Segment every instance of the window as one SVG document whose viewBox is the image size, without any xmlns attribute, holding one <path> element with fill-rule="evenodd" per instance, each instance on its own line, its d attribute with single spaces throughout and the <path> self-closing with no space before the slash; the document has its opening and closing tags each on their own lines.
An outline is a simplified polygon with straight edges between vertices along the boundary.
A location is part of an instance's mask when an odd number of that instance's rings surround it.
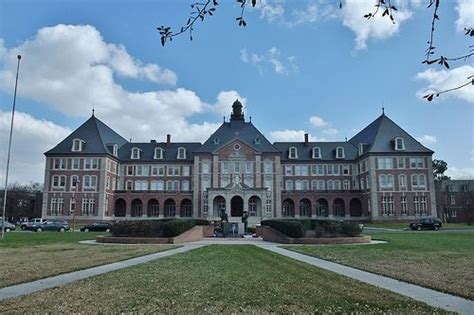
<svg viewBox="0 0 474 315">
<path fill-rule="evenodd" d="M 100 160 L 96 158 L 88 158 L 84 159 L 84 169 L 86 170 L 95 169 L 99 169 Z"/>
<path fill-rule="evenodd" d="M 272 200 L 270 199 L 266 199 L 265 211 L 265 215 L 267 216 L 271 216 L 272 212 Z"/>
<path fill-rule="evenodd" d="M 213 144 L 215 145 L 219 145 L 220 143 L 220 139 L 217 137 L 216 136 L 213 140 Z"/>
<path fill-rule="evenodd" d="M 167 168 L 167 175 L 172 176 L 179 176 L 180 174 L 180 166 L 173 166 L 169 165 Z"/>
<path fill-rule="evenodd" d="M 394 140 L 394 148 L 396 151 L 405 150 L 404 139 L 400 137 L 396 137 Z"/>
<path fill-rule="evenodd" d="M 71 189 L 72 191 L 76 191 L 78 187 L 78 185 L 79 179 L 77 175 L 72 175 L 71 178 Z"/>
<path fill-rule="evenodd" d="M 321 164 L 313 165 L 315 164 L 311 165 L 311 175 L 324 175 L 324 166 Z"/>
<path fill-rule="evenodd" d="M 406 175 L 402 174 L 400 175 L 399 176 L 399 189 L 402 190 L 406 190 L 407 184 L 406 179 Z"/>
<path fill-rule="evenodd" d="M 56 169 L 66 169 L 67 167 L 67 159 L 63 158 L 54 159 L 53 168 Z"/>
<path fill-rule="evenodd" d="M 330 190 L 334 190 L 334 181 L 332 180 L 328 180 L 327 183 L 327 189 Z"/>
<path fill-rule="evenodd" d="M 273 163 L 270 161 L 265 161 L 264 164 L 264 172 L 265 174 L 269 174 L 273 173 Z"/>
<path fill-rule="evenodd" d="M 163 159 L 163 152 L 164 150 L 162 148 L 158 147 L 157 146 L 154 150 L 154 159 Z"/>
<path fill-rule="evenodd" d="M 404 169 L 405 167 L 405 158 L 403 157 L 398 157 L 397 160 L 397 165 L 398 169 Z"/>
<path fill-rule="evenodd" d="M 334 189 L 337 190 L 341 190 L 341 181 L 339 180 L 334 180 Z"/>
<path fill-rule="evenodd" d="M 340 165 L 333 165 L 329 164 L 328 166 L 327 164 L 327 175 L 339 175 L 340 171 L 339 173 Z"/>
<path fill-rule="evenodd" d="M 77 139 L 73 139 L 73 143 L 72 146 L 71 151 L 76 152 L 81 152 L 83 149 L 83 145 L 85 142 L 83 140 L 79 139 L 75 138 Z"/>
<path fill-rule="evenodd" d="M 380 169 L 392 169 L 392 158 L 377 158 L 377 168 Z"/>
<path fill-rule="evenodd" d="M 293 166 L 291 165 L 285 165 L 285 175 L 289 176 L 293 175 Z"/>
<path fill-rule="evenodd" d="M 297 149 L 296 147 L 290 147 L 289 150 L 289 159 L 296 159 L 298 158 Z"/>
<path fill-rule="evenodd" d="M 408 215 L 407 204 L 407 200 L 406 196 L 402 196 L 400 200 L 401 208 L 401 214 L 404 215 Z"/>
<path fill-rule="evenodd" d="M 257 136 L 254 140 L 254 144 L 258 145 L 261 144 L 261 140 L 260 137 Z"/>
<path fill-rule="evenodd" d="M 186 165 L 182 166 L 182 176 L 190 176 L 190 167 L 189 165 Z"/>
<path fill-rule="evenodd" d="M 182 147 L 178 148 L 177 160 L 178 159 L 186 159 L 186 149 Z"/>
<path fill-rule="evenodd" d="M 366 188 L 369 189 L 370 189 L 370 177 L 368 176 L 366 176 Z"/>
<path fill-rule="evenodd" d="M 451 205 L 455 205 L 456 203 L 455 197 L 454 195 L 450 195 L 449 198 L 449 202 Z"/>
<path fill-rule="evenodd" d="M 116 144 L 113 145 L 113 150 L 112 154 L 115 156 L 118 156 L 118 145 Z"/>
<path fill-rule="evenodd" d="M 55 175 L 52 178 L 52 187 L 55 188 L 64 188 L 66 185 L 66 176 L 62 175 L 61 176 Z"/>
<path fill-rule="evenodd" d="M 419 168 L 424 168 L 425 163 L 425 159 L 422 157 L 418 157 L 416 158 L 410 158 L 410 168 L 414 169 Z"/>
<path fill-rule="evenodd" d="M 361 143 L 359 143 L 358 146 L 358 152 L 359 156 L 364 154 L 364 145 Z"/>
<path fill-rule="evenodd" d="M 345 175 L 350 175 L 350 165 L 342 165 L 342 174 Z"/>
<path fill-rule="evenodd" d="M 96 188 L 97 182 L 97 176 L 85 175 L 83 178 L 83 189 L 91 189 Z"/>
<path fill-rule="evenodd" d="M 63 213 L 64 199 L 62 198 L 51 198 L 50 210 L 50 214 L 53 216 L 62 215 Z"/>
<path fill-rule="evenodd" d="M 223 161 L 221 165 L 222 169 L 222 173 L 224 174 L 228 174 L 229 172 L 229 163 L 228 161 L 224 161 L 224 163 Z"/>
<path fill-rule="evenodd" d="M 209 174 L 210 170 L 210 162 L 208 161 L 203 161 L 201 164 L 201 170 L 202 174 Z"/>
<path fill-rule="evenodd" d="M 394 214 L 394 201 L 392 196 L 385 196 L 381 198 L 382 211 L 382 215 L 388 215 L 393 216 Z"/>
<path fill-rule="evenodd" d="M 85 198 L 82 200 L 82 204 L 81 215 L 86 216 L 95 216 L 96 214 L 95 203 L 95 199 L 93 198 Z"/>
<path fill-rule="evenodd" d="M 336 158 L 340 159 L 344 159 L 345 158 L 345 154 L 344 149 L 343 147 L 337 147 L 336 150 Z"/>
<path fill-rule="evenodd" d="M 315 159 L 321 159 L 321 149 L 318 147 L 313 147 L 312 150 L 312 158 Z"/>
<path fill-rule="evenodd" d="M 415 215 L 420 215 L 420 200 L 418 196 L 414 196 L 414 205 Z"/>
<path fill-rule="evenodd" d="M 389 175 L 381 174 L 383 175 L 379 175 L 379 185 L 381 189 L 392 189 L 394 186 L 394 177 L 393 175 Z"/>
<path fill-rule="evenodd" d="M 308 166 L 306 165 L 295 165 L 294 170 L 296 176 L 308 176 Z"/>
<path fill-rule="evenodd" d="M 343 189 L 345 190 L 349 190 L 350 188 L 350 181 L 348 180 L 344 180 L 343 183 Z"/>
<path fill-rule="evenodd" d="M 412 174 L 411 177 L 412 189 L 415 190 L 420 189 L 424 189 L 426 188 L 426 184 L 425 175 L 423 174 Z"/>
<path fill-rule="evenodd" d="M 302 190 L 302 181 L 300 180 L 296 180 L 295 183 L 295 190 Z"/>
<path fill-rule="evenodd" d="M 422 215 L 426 215 L 427 213 L 427 205 L 426 196 L 420 196 L 420 207 L 421 213 Z"/>
<path fill-rule="evenodd" d="M 240 166 L 240 162 L 236 162 L 238 161 L 234 162 L 234 173 L 240 173 L 240 168 L 241 170 Z"/>
<path fill-rule="evenodd" d="M 189 191 L 190 189 L 190 182 L 188 180 L 184 180 L 182 183 L 182 190 L 185 191 Z"/>
<path fill-rule="evenodd" d="M 229 185 L 230 183 L 230 175 L 223 175 L 221 178 L 221 188 L 223 188 Z"/>
<path fill-rule="evenodd" d="M 202 176 L 202 182 L 201 187 L 202 185 L 202 190 L 205 190 L 210 187 L 210 179 L 209 175 L 206 174 Z"/>
<path fill-rule="evenodd" d="M 289 191 L 293 190 L 293 181 L 289 180 L 288 180 L 286 181 L 285 182 L 285 190 Z"/>
<path fill-rule="evenodd" d="M 253 172 L 253 162 L 245 162 L 245 173 L 248 174 L 252 174 Z"/>
<path fill-rule="evenodd" d="M 138 148 L 134 147 L 133 149 L 132 147 L 131 155 L 131 159 L 140 159 L 140 154 L 141 150 Z"/>
<path fill-rule="evenodd" d="M 80 166 L 79 161 L 81 161 L 77 158 L 73 158 L 72 161 L 72 169 L 74 170 L 78 170 Z"/>
</svg>

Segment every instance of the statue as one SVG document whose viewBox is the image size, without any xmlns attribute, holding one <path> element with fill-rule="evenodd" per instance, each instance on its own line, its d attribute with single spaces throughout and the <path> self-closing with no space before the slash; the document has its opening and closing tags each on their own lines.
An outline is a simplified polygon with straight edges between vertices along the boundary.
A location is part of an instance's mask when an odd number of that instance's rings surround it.
<svg viewBox="0 0 474 315">
<path fill-rule="evenodd" d="M 249 215 L 247 211 L 244 211 L 242 217 L 242 219 L 241 219 L 244 224 L 244 235 L 247 231 L 248 219 Z"/>
<path fill-rule="evenodd" d="M 221 230 L 222 232 L 224 237 L 225 237 L 226 231 L 225 232 L 224 222 L 228 223 L 228 215 L 225 211 L 225 209 L 221 209 L 221 215 L 220 213 L 221 223 Z"/>
</svg>

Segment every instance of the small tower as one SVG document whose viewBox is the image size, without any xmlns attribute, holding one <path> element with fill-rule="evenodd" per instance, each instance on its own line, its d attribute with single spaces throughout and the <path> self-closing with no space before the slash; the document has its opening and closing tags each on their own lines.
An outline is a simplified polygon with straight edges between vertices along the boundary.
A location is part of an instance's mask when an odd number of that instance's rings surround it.
<svg viewBox="0 0 474 315">
<path fill-rule="evenodd" d="M 232 112 L 230 117 L 230 121 L 244 121 L 244 115 L 242 110 L 243 106 L 239 100 L 238 99 L 233 103 L 232 108 Z"/>
</svg>

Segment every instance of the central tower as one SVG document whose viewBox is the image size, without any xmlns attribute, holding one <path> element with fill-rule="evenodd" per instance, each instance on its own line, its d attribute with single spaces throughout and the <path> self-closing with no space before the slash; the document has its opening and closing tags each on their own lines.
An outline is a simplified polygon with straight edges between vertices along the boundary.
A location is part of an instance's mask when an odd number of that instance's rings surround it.
<svg viewBox="0 0 474 315">
<path fill-rule="evenodd" d="M 230 119 L 232 121 L 244 121 L 244 115 L 242 110 L 243 106 L 239 100 L 238 99 L 233 103 L 232 107 L 232 111 Z"/>
</svg>

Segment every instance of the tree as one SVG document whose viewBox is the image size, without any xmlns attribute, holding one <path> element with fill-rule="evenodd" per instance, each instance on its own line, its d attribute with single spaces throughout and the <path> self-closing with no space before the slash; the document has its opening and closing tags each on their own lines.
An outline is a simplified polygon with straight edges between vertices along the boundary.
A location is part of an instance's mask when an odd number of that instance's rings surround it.
<svg viewBox="0 0 474 315">
<path fill-rule="evenodd" d="M 433 170 L 434 180 L 437 182 L 439 182 L 443 180 L 448 180 L 451 178 L 443 174 L 448 169 L 447 162 L 440 160 L 434 159 L 433 162 Z"/>
<path fill-rule="evenodd" d="M 195 2 L 191 4 L 191 11 L 186 23 L 182 26 L 178 32 L 174 32 L 170 26 L 163 26 L 156 27 L 160 34 L 160 40 L 163 47 L 167 41 L 172 41 L 173 38 L 187 32 L 189 33 L 189 39 L 193 41 L 193 33 L 195 24 L 199 21 L 203 22 L 206 18 L 214 15 L 219 4 L 217 0 L 207 0 L 200 2 Z M 474 55 L 474 45 L 469 46 L 467 53 L 452 57 L 446 56 L 442 54 L 435 56 L 436 49 L 435 44 L 435 36 L 436 22 L 440 19 L 439 10 L 441 0 L 425 0 L 427 3 L 427 9 L 433 9 L 429 40 L 427 41 L 428 47 L 425 52 L 425 57 L 422 63 L 428 65 L 437 64 L 449 70 L 450 66 L 448 63 L 467 60 Z M 375 0 L 374 11 L 366 13 L 364 17 L 369 20 L 379 15 L 390 19 L 393 24 L 397 23 L 392 13 L 398 10 L 392 3 L 391 0 Z M 443 94 L 468 87 L 474 88 L 474 73 L 466 78 L 466 82 L 458 86 L 454 86 L 445 90 L 429 93 L 422 97 L 428 101 L 432 101 L 434 97 L 438 97 Z M 257 6 L 257 0 L 234 0 L 240 5 L 240 13 L 236 20 L 239 26 L 244 27 L 248 24 L 244 18 L 244 11 L 250 2 L 253 7 Z M 474 28 L 465 28 L 465 36 L 474 37 Z M 335 2 L 341 9 L 344 5 L 344 0 L 335 0 Z"/>
</svg>

